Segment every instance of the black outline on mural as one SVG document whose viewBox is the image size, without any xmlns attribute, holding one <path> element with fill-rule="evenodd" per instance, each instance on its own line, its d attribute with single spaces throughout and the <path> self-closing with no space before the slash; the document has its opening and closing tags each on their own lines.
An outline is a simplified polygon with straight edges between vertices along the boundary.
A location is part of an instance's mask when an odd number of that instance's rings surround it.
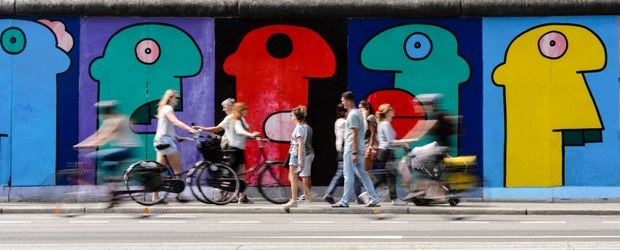
<svg viewBox="0 0 620 250">
<path fill-rule="evenodd" d="M 531 30 L 546 26 L 557 25 L 581 27 L 591 32 L 602 44 L 605 56 L 605 63 L 599 70 L 590 70 L 576 71 L 575 73 L 581 74 L 582 77 L 591 99 L 594 105 L 598 117 L 601 122 L 601 127 L 600 131 L 604 131 L 605 127 L 597 105 L 585 76 L 585 73 L 599 72 L 606 69 L 608 59 L 607 47 L 599 35 L 588 27 L 579 24 L 571 23 L 557 23 L 553 22 L 551 23 L 545 23 L 534 26 L 516 35 L 507 45 L 504 52 L 503 61 L 494 67 L 491 74 L 496 71 L 498 68 L 506 63 L 507 54 L 510 47 L 514 42 L 518 38 Z M 503 123 L 504 128 L 503 163 L 503 187 L 506 187 L 506 152 L 507 142 L 506 105 L 506 99 L 505 86 L 496 83 L 491 75 L 491 80 L 494 86 L 502 88 L 502 96 L 504 115 Z M 566 145 L 562 144 L 562 186 L 565 186 L 565 151 Z M 559 132 L 575 130 L 600 130 L 598 129 L 556 129 L 551 132 Z M 567 52 L 568 50 L 568 38 L 567 40 Z M 562 134 L 562 140 L 564 137 L 563 132 Z M 601 142 L 603 141 L 601 134 Z"/>
<path fill-rule="evenodd" d="M 263 120 L 262 125 L 262 131 L 263 135 L 267 136 L 266 129 L 265 131 L 266 126 L 265 126 L 270 117 L 281 113 L 289 113 L 293 111 L 291 110 L 282 110 L 274 112 L 273 112 L 267 115 L 267 117 Z M 290 143 L 290 141 L 286 141 L 274 140 L 268 137 L 267 138 L 271 141 L 269 142 L 281 143 L 285 143 L 283 144 Z"/>
<path fill-rule="evenodd" d="M 0 35 L 0 39 L 4 37 L 5 33 L 9 31 L 10 30 L 14 29 L 20 32 L 23 37 L 24 41 L 23 47 L 18 51 L 16 52 L 12 52 L 8 51 L 4 44 L 5 43 L 0 42 L 0 44 L 3 50 L 7 53 L 11 55 L 15 55 L 19 54 L 25 50 L 27 45 L 27 40 L 28 40 L 23 30 L 17 27 L 13 26 L 4 30 Z M 47 27 L 46 25 L 39 23 L 39 24 Z M 55 33 L 53 33 L 54 35 L 55 38 Z M 58 42 L 55 43 L 58 44 Z"/>
<path fill-rule="evenodd" d="M 562 32 L 554 30 L 552 30 L 543 34 L 538 40 L 538 50 L 541 55 L 546 58 L 553 60 L 558 59 L 564 56 L 564 55 L 569 49 L 569 42 L 565 35 Z M 561 35 L 564 39 L 566 42 L 566 47 L 562 54 L 554 58 L 552 57 L 550 57 L 544 54 L 540 47 L 540 42 L 544 36 L 545 36 L 551 33 L 557 33 Z"/>
<path fill-rule="evenodd" d="M 428 58 L 433 51 L 433 43 L 429 36 L 426 34 L 422 32 L 414 32 L 407 36 L 403 44 L 403 48 L 406 56 L 410 59 L 414 61 L 421 61 L 427 58 Z M 415 35 L 421 35 L 425 37 L 428 41 L 430 46 L 429 50 L 424 56 L 419 58 L 415 58 L 409 55 L 409 53 L 407 49 L 407 43 L 410 38 Z"/>
<path fill-rule="evenodd" d="M 450 29 L 442 25 L 435 24 L 431 23 L 419 22 L 407 22 L 407 20 L 403 20 L 403 24 L 399 24 L 394 26 L 388 26 L 385 28 L 381 29 L 364 42 L 363 45 L 359 51 L 355 51 L 358 53 L 358 63 L 365 69 L 371 72 L 379 72 L 383 73 L 388 72 L 392 72 L 392 77 L 391 85 L 394 87 L 391 89 L 395 89 L 396 73 L 402 73 L 402 71 L 396 70 L 378 70 L 367 68 L 362 62 L 362 52 L 368 43 L 378 35 L 388 30 L 399 27 L 403 26 L 416 25 L 422 25 L 433 26 L 441 28 L 449 32 L 455 39 L 457 43 L 456 51 L 458 56 L 462 58 L 467 64 L 469 68 L 468 75 L 467 79 L 461 82 L 457 86 L 457 95 L 460 101 L 461 97 L 461 87 L 469 82 L 472 78 L 472 66 L 469 60 L 464 56 L 460 52 L 461 47 L 459 44 L 459 37 Z M 460 120 L 456 129 L 457 133 L 457 146 L 456 150 L 458 151 L 461 147 L 461 142 L 459 134 L 462 132 L 460 130 L 463 126 Z M 424 58 L 427 58 L 433 52 L 432 48 L 429 54 Z M 457 116 L 461 114 L 460 107 L 459 107 Z M 433 44 L 432 38 L 428 40 Z M 382 89 L 388 89 L 387 87 Z M 411 94 L 415 96 L 412 92 Z"/>
<path fill-rule="evenodd" d="M 56 106 L 54 107 L 56 111 L 55 115 L 56 117 L 56 121 L 55 158 L 54 162 L 55 176 L 59 169 L 58 159 L 59 159 L 59 147 L 58 143 L 60 141 L 58 137 L 59 133 L 59 129 L 58 123 L 59 119 L 58 94 L 61 89 L 59 82 L 59 75 L 67 72 L 72 65 L 72 62 L 69 53 L 73 48 L 73 47 L 68 51 L 66 51 L 62 48 L 58 46 L 58 38 L 53 30 L 48 26 L 42 23 L 37 19 L 4 18 L 1 18 L 0 20 L 6 20 L 28 22 L 41 26 L 48 30 L 52 35 L 54 39 L 55 43 L 54 47 L 58 49 L 64 53 L 69 60 L 69 64 L 66 70 L 55 74 L 56 81 Z M 11 55 L 15 55 L 19 54 L 25 50 L 28 45 L 27 40 L 27 34 L 23 30 L 16 26 L 12 26 L 4 30 L 0 36 L 1 37 L 7 30 L 11 28 L 15 28 L 21 31 L 24 36 L 24 48 L 20 51 L 14 54 L 10 53 L 3 48 L 4 51 Z M 7 186 L 11 187 L 12 169 L 12 164 L 9 164 L 9 174 L 7 184 Z M 58 185 L 58 181 L 56 177 L 54 177 L 54 185 Z M 9 134 L 0 134 L 0 137 L 9 137 Z M 12 162 L 12 153 L 9 157 L 9 162 Z M 61 22 L 66 28 L 66 24 L 62 21 L 57 21 L 55 22 Z M 74 37 L 74 35 L 69 33 L 65 27 L 65 29 L 68 34 Z M 55 20 L 49 19 L 48 21 L 53 21 Z M 12 108 L 11 110 L 11 118 L 12 116 Z"/>
<path fill-rule="evenodd" d="M 162 50 L 161 51 L 161 47 L 159 44 L 155 39 L 148 37 L 149 38 L 145 38 L 137 42 L 134 48 L 134 53 L 138 61 L 144 64 L 151 65 L 156 63 L 161 56 Z M 156 44 L 159 51 L 159 53 L 156 59 L 152 62 L 148 63 L 141 60 L 138 55 L 137 50 L 138 45 L 141 43 L 141 42 L 149 40 L 155 43 Z M 151 52 L 147 53 L 145 50 L 145 53 L 149 54 Z M 146 49 L 151 49 L 149 48 L 148 48 Z M 202 66 L 201 67 L 202 69 Z"/>
<path fill-rule="evenodd" d="M 198 69 L 196 74 L 190 75 L 186 75 L 182 76 L 174 75 L 173 78 L 179 78 L 179 89 L 180 93 L 183 93 L 183 78 L 188 78 L 200 75 L 203 69 L 204 65 L 204 56 L 202 52 L 201 48 L 192 35 L 183 29 L 177 26 L 171 24 L 159 22 L 149 22 L 148 20 L 144 20 L 133 24 L 130 24 L 119 29 L 107 38 L 106 43 L 102 50 L 102 55 L 94 58 L 89 62 L 88 71 L 89 76 L 93 81 L 97 83 L 97 87 L 96 102 L 100 101 L 99 97 L 101 82 L 93 77 L 91 71 L 92 64 L 96 61 L 104 57 L 108 46 L 113 37 L 114 37 L 126 29 L 131 28 L 135 26 L 148 25 L 159 25 L 171 27 L 176 29 L 182 32 L 190 38 L 190 39 L 198 49 L 199 54 L 200 58 L 200 68 Z M 100 128 L 99 127 L 99 110 L 95 110 L 97 111 L 96 118 L 94 121 L 96 124 L 96 129 Z M 132 132 L 138 135 L 144 135 L 155 134 L 148 132 L 135 132 L 132 126 Z M 99 162 L 95 166 L 95 173 L 97 173 L 99 169 Z M 148 143 L 145 147 L 145 150 L 149 150 Z M 124 19 L 131 23 L 132 19 Z M 148 81 L 144 83 L 148 86 Z M 95 179 L 95 184 L 97 184 L 97 179 Z M 161 46 L 160 48 L 160 56 L 161 54 Z M 148 96 L 148 88 L 147 90 L 147 98 Z M 144 62 L 138 61 L 142 64 Z M 132 113 L 136 111 L 134 110 Z M 135 55 L 135 48 L 134 53 Z"/>
<path fill-rule="evenodd" d="M 196 76 L 201 73 L 204 66 L 204 57 L 200 48 L 201 48 L 195 40 L 193 36 L 183 29 L 177 26 L 171 24 L 159 22 L 150 22 L 145 20 L 140 22 L 128 25 L 121 28 L 108 37 L 108 38 L 102 52 L 103 55 L 94 58 L 89 64 L 88 69 L 88 73 L 90 77 L 93 81 L 97 83 L 97 102 L 100 101 L 99 98 L 100 88 L 101 84 L 99 80 L 95 79 L 92 75 L 91 70 L 92 64 L 97 60 L 105 57 L 105 53 L 109 44 L 111 39 L 118 34 L 126 29 L 131 28 L 135 26 L 148 25 L 160 25 L 175 28 L 186 34 L 190 39 L 196 46 L 198 48 L 201 61 L 200 68 L 198 69 L 196 74 L 190 75 L 174 75 L 173 78 L 180 78 L 180 91 L 182 94 L 183 88 L 183 78 L 188 78 Z M 133 131 L 133 127 L 132 130 L 133 132 L 140 135 L 145 134 L 154 134 L 147 132 L 139 132 Z M 97 123 L 95 128 L 99 127 L 98 117 L 95 122 Z M 99 115 L 99 110 L 97 110 L 97 118 Z M 145 38 L 140 40 L 141 41 L 149 38 Z M 129 21 L 132 19 L 125 19 Z M 160 48 L 160 55 L 161 53 L 161 46 Z M 139 61 L 139 62 L 144 64 L 143 62 Z M 148 85 L 148 82 L 144 83 Z M 148 103 L 143 103 L 143 105 Z M 154 39 L 150 38 L 154 41 Z M 134 53 L 135 55 L 135 48 Z"/>
</svg>

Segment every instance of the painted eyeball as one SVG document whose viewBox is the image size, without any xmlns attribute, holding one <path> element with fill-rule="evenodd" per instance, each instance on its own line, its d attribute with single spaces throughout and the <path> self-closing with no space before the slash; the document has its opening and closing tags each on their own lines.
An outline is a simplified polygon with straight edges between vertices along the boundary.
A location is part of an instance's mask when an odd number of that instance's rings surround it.
<svg viewBox="0 0 620 250">
<path fill-rule="evenodd" d="M 3 31 L 0 36 L 1 44 L 2 49 L 6 52 L 10 54 L 19 54 L 25 49 L 26 45 L 26 37 L 21 29 L 15 27 L 11 27 Z"/>
<path fill-rule="evenodd" d="M 143 40 L 142 40 L 136 45 L 135 50 L 136 56 L 139 61 L 146 64 L 151 64 L 155 63 L 158 59 L 160 55 L 160 48 L 158 44 L 155 40 L 151 39 L 145 39 Z"/>
<path fill-rule="evenodd" d="M 568 46 L 568 41 L 564 34 L 556 31 L 551 31 L 541 36 L 538 42 L 539 52 L 545 57 L 552 59 L 557 59 L 563 56 L 567 50 Z"/>
<path fill-rule="evenodd" d="M 426 34 L 420 33 L 412 33 L 406 40 L 404 45 L 406 54 L 410 59 L 415 60 L 421 60 L 426 58 L 431 53 L 432 49 L 432 43 L 430 39 Z"/>
</svg>

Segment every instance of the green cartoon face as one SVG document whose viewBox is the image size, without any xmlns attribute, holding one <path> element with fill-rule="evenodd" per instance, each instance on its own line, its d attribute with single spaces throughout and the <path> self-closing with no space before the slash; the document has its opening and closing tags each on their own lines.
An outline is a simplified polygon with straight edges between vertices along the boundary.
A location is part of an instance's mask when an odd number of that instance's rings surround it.
<svg viewBox="0 0 620 250">
<path fill-rule="evenodd" d="M 450 31 L 434 25 L 413 24 L 395 27 L 384 31 L 374 36 L 364 47 L 361 54 L 361 62 L 367 69 L 394 72 L 395 76 L 394 87 L 406 90 L 415 95 L 426 93 L 440 93 L 444 96 L 443 100 L 446 109 L 454 114 L 458 113 L 458 85 L 469 78 L 470 72 L 468 63 L 457 52 L 458 43 L 456 37 Z"/>
<path fill-rule="evenodd" d="M 136 124 L 149 124 L 154 115 L 156 103 L 166 89 L 181 91 L 181 77 L 193 76 L 200 72 L 202 65 L 202 56 L 197 45 L 187 33 L 173 26 L 165 24 L 139 24 L 123 28 L 112 36 L 105 47 L 104 55 L 93 61 L 90 68 L 91 77 L 99 82 L 99 100 L 120 100 L 119 112 L 130 116 Z"/>
</svg>

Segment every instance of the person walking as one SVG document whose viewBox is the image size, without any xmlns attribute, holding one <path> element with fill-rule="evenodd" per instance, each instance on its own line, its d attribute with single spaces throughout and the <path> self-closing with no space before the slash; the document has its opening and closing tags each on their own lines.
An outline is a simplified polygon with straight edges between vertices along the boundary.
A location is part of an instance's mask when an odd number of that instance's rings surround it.
<svg viewBox="0 0 620 250">
<path fill-rule="evenodd" d="M 289 179 L 291 183 L 291 198 L 289 202 L 283 205 L 285 207 L 293 207 L 297 206 L 297 197 L 299 186 L 298 177 L 302 177 L 302 187 L 304 194 L 298 200 L 312 200 L 315 196 L 311 190 L 311 168 L 314 157 L 314 152 L 312 146 L 312 140 L 313 132 L 310 126 L 305 121 L 307 114 L 307 110 L 305 106 L 298 106 L 291 111 L 291 118 L 296 124 L 292 134 L 289 152 Z"/>
<path fill-rule="evenodd" d="M 194 126 L 195 129 L 199 129 L 215 133 L 222 132 L 220 131 L 224 130 L 224 134 L 221 140 L 221 145 L 220 145 L 222 149 L 228 149 L 228 141 L 231 136 L 232 130 L 230 125 L 232 118 L 232 108 L 236 100 L 232 98 L 228 98 L 221 103 L 222 109 L 225 112 L 226 116 L 217 126 L 210 127 Z"/>
<path fill-rule="evenodd" d="M 242 102 L 235 102 L 232 108 L 232 117 L 230 125 L 229 124 L 231 131 L 228 143 L 229 149 L 233 151 L 231 155 L 230 162 L 231 168 L 238 172 L 242 172 L 245 168 L 245 142 L 248 137 L 253 138 L 260 136 L 260 132 L 249 132 L 250 129 L 245 118 L 249 112 L 246 104 Z M 248 199 L 246 194 L 242 191 L 240 191 L 238 197 L 238 203 L 243 203 L 250 204 L 254 203 Z"/>
<path fill-rule="evenodd" d="M 364 123 L 364 119 L 360 111 L 355 109 L 354 94 L 349 91 L 342 94 L 341 99 L 342 104 L 348 111 L 345 129 L 345 143 L 343 153 L 344 194 L 340 201 L 331 206 L 335 208 L 345 208 L 349 207 L 349 202 L 354 196 L 354 184 L 355 172 L 358 172 L 363 185 L 365 187 L 370 198 L 367 207 L 379 207 L 379 200 L 374 188 L 371 180 L 364 168 L 364 159 L 362 155 L 364 152 L 364 138 L 361 133 L 365 130 Z"/>
</svg>

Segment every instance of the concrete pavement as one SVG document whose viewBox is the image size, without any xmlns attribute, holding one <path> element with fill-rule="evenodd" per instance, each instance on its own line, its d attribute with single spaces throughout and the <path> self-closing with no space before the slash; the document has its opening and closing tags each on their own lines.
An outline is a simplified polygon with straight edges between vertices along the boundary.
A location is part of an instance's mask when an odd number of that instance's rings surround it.
<svg viewBox="0 0 620 250">
<path fill-rule="evenodd" d="M 361 205 L 353 205 L 349 208 L 331 208 L 327 202 L 302 202 L 299 206 L 286 211 L 282 206 L 258 200 L 255 204 L 231 204 L 220 206 L 205 204 L 199 202 L 181 203 L 170 202 L 169 204 L 146 207 L 130 201 L 125 202 L 111 209 L 106 208 L 107 203 L 44 203 L 22 202 L 10 202 L 0 203 L 0 214 L 21 214 L 44 213 L 74 214 L 105 213 L 163 214 L 168 213 L 203 213 L 226 214 L 359 214 L 427 214 L 450 215 L 620 215 L 620 203 L 528 203 L 506 202 L 463 202 L 454 207 L 448 205 L 418 206 L 411 204 L 404 206 L 398 206 L 385 203 L 379 208 L 366 208 Z"/>
</svg>

